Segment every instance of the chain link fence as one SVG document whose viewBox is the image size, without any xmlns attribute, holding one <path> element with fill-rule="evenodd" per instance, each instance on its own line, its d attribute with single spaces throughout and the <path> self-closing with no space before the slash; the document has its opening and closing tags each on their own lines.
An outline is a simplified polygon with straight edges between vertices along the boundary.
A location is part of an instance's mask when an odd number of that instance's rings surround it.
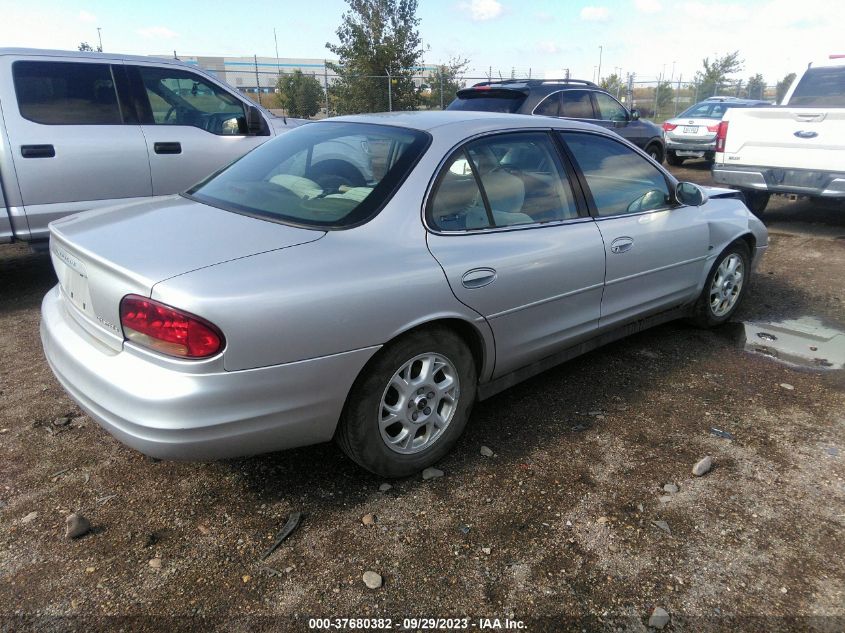
<svg viewBox="0 0 845 633">
<path fill-rule="evenodd" d="M 778 87 L 773 84 L 750 84 L 740 81 L 705 86 L 695 82 L 635 81 L 610 84 L 605 89 L 630 109 L 637 109 L 643 118 L 661 122 L 677 115 L 689 107 L 709 97 L 720 96 L 757 99 L 774 103 L 778 100 Z M 410 78 L 419 96 L 416 110 L 444 110 L 454 98 L 456 86 L 460 88 L 491 80 L 488 76 L 462 76 L 452 84 L 440 82 L 433 73 L 415 74 Z M 235 86 L 244 95 L 277 114 L 288 114 L 281 109 L 276 82 L 285 72 L 269 72 L 256 70 L 248 75 L 257 86 Z M 313 118 L 317 119 L 335 115 L 346 110 L 339 85 L 340 78 L 326 68 L 322 73 L 317 71 L 302 73 L 314 78 L 322 88 L 320 110 Z M 386 75 L 367 75 L 351 78 L 346 81 L 360 81 L 373 96 L 372 102 L 378 105 L 373 111 L 400 109 L 396 107 L 397 78 Z M 527 78 L 511 78 L 515 81 Z"/>
</svg>

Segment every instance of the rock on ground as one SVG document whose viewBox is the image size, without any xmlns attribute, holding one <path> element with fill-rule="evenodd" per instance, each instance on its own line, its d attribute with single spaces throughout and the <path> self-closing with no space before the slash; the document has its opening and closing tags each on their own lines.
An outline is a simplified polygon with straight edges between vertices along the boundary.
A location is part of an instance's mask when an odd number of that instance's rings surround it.
<svg viewBox="0 0 845 633">
<path fill-rule="evenodd" d="M 377 589 L 381 587 L 383 582 L 382 576 L 375 572 L 371 571 L 366 571 L 363 575 L 363 581 L 366 586 L 371 589 Z"/>
<path fill-rule="evenodd" d="M 443 471 L 432 467 L 428 467 L 422 472 L 422 476 L 423 480 L 427 480 L 441 477 L 444 475 Z"/>
<path fill-rule="evenodd" d="M 670 614 L 661 607 L 655 607 L 649 618 L 648 626 L 657 629 L 662 629 L 670 622 Z"/>
<path fill-rule="evenodd" d="M 485 457 L 491 457 L 495 454 L 494 453 L 489 447 L 485 446 L 481 446 L 480 450 L 480 454 Z"/>
<path fill-rule="evenodd" d="M 92 527 L 90 523 L 84 516 L 74 513 L 66 517 L 66 537 L 70 539 L 78 538 L 88 533 Z"/>
<path fill-rule="evenodd" d="M 693 466 L 692 471 L 693 476 L 702 476 L 711 470 L 713 462 L 712 458 L 709 456 L 705 456 Z"/>
</svg>

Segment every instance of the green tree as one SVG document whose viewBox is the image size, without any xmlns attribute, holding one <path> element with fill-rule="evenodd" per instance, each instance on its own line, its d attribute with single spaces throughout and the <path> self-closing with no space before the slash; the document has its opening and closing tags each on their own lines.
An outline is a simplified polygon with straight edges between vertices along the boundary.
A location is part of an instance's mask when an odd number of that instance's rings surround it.
<svg viewBox="0 0 845 633">
<path fill-rule="evenodd" d="M 339 113 L 373 112 L 389 110 L 388 81 L 386 75 L 390 75 L 392 110 L 415 109 L 420 101 L 420 92 L 413 80 L 414 71 L 418 71 L 423 53 L 418 29 L 417 0 L 347 0 L 350 9 L 343 16 L 341 25 L 336 32 L 340 44 L 327 43 L 326 47 L 338 57 L 338 63 L 327 64 L 339 77 L 332 87 L 333 100 Z"/>
<path fill-rule="evenodd" d="M 750 77 L 747 82 L 745 92 L 748 98 L 762 100 L 763 98 L 765 83 L 763 76 L 759 73 Z"/>
<path fill-rule="evenodd" d="M 779 105 L 785 96 L 789 88 L 795 79 L 797 74 L 793 73 L 788 73 L 782 80 L 777 83 L 776 88 L 776 100 Z"/>
<path fill-rule="evenodd" d="M 281 75 L 277 81 L 278 99 L 280 107 L 286 110 L 288 115 L 292 117 L 307 118 L 314 116 L 320 110 L 324 97 L 323 87 L 315 77 L 303 74 L 301 70 L 296 69 L 293 73 Z"/>
<path fill-rule="evenodd" d="M 615 73 L 614 73 L 601 79 L 600 83 L 600 87 L 615 96 L 618 95 L 622 95 L 624 91 L 624 86 L 621 78 Z"/>
<path fill-rule="evenodd" d="M 457 91 L 463 87 L 461 79 L 470 61 L 460 57 L 453 57 L 445 63 L 436 66 L 429 79 L 430 90 L 429 105 L 433 108 L 445 108 L 455 97 Z"/>
<path fill-rule="evenodd" d="M 88 52 L 102 52 L 102 48 L 98 45 L 96 49 L 88 43 L 83 41 L 79 44 L 78 49 L 79 51 Z"/>
<path fill-rule="evenodd" d="M 718 92 L 727 82 L 728 75 L 735 74 L 743 69 L 744 61 L 739 58 L 739 52 L 738 50 L 720 57 L 717 57 L 711 62 L 709 57 L 702 60 L 703 69 L 697 72 L 694 80 L 698 87 L 699 98 L 704 98 L 712 96 Z"/>
</svg>

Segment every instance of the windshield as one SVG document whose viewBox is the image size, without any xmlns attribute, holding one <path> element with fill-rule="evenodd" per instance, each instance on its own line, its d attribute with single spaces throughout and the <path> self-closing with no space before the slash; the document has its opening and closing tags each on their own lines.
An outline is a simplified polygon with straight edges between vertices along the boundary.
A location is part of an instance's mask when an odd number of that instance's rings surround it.
<svg viewBox="0 0 845 633">
<path fill-rule="evenodd" d="M 369 219 L 383 206 L 425 150 L 431 137 L 420 131 L 381 125 L 340 122 L 322 122 L 303 125 L 256 149 L 211 178 L 188 191 L 186 195 L 207 204 L 227 210 L 293 224 L 329 228 L 344 228 Z"/>
<path fill-rule="evenodd" d="M 807 70 L 796 87 L 788 105 L 793 106 L 826 107 L 845 107 L 845 66 L 840 67 L 820 68 L 812 68 Z"/>
</svg>

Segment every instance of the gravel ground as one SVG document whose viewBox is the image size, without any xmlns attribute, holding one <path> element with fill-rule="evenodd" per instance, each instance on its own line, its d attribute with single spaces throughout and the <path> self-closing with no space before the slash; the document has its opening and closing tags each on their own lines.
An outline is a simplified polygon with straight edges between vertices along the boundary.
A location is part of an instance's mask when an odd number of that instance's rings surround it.
<svg viewBox="0 0 845 633">
<path fill-rule="evenodd" d="M 742 350 L 729 327 L 708 333 L 678 322 L 650 330 L 574 360 L 478 405 L 458 449 L 437 466 L 446 474 L 437 479 L 407 478 L 380 492 L 382 481 L 358 469 L 331 444 L 242 460 L 202 464 L 156 462 L 120 445 L 77 409 L 59 387 L 43 359 L 38 334 L 40 298 L 55 281 L 47 257 L 13 246 L 0 248 L 0 588 L 0 629 L 71 630 L 305 630 L 310 618 L 388 618 L 401 631 L 406 617 L 468 617 L 468 628 L 484 629 L 484 618 L 513 618 L 530 630 L 646 631 L 654 607 L 665 608 L 671 619 L 665 630 L 842 631 L 845 627 L 845 372 L 800 370 Z M 845 212 L 779 199 L 768 216 L 773 242 L 737 319 L 764 320 L 812 315 L 845 330 Z M 303 512 L 301 527 L 263 563 L 258 561 L 292 511 Z M 92 521 L 92 532 L 75 541 L 64 539 L 65 516 L 77 511 Z M 710 172 L 699 162 L 674 170 L 680 178 L 707 182 Z M 714 459 L 712 471 L 694 478 L 691 467 L 706 454 Z M 361 579 L 366 570 L 381 574 L 383 586 L 370 590 Z M 711 434 L 711 426 L 730 432 L 733 440 Z"/>
</svg>

